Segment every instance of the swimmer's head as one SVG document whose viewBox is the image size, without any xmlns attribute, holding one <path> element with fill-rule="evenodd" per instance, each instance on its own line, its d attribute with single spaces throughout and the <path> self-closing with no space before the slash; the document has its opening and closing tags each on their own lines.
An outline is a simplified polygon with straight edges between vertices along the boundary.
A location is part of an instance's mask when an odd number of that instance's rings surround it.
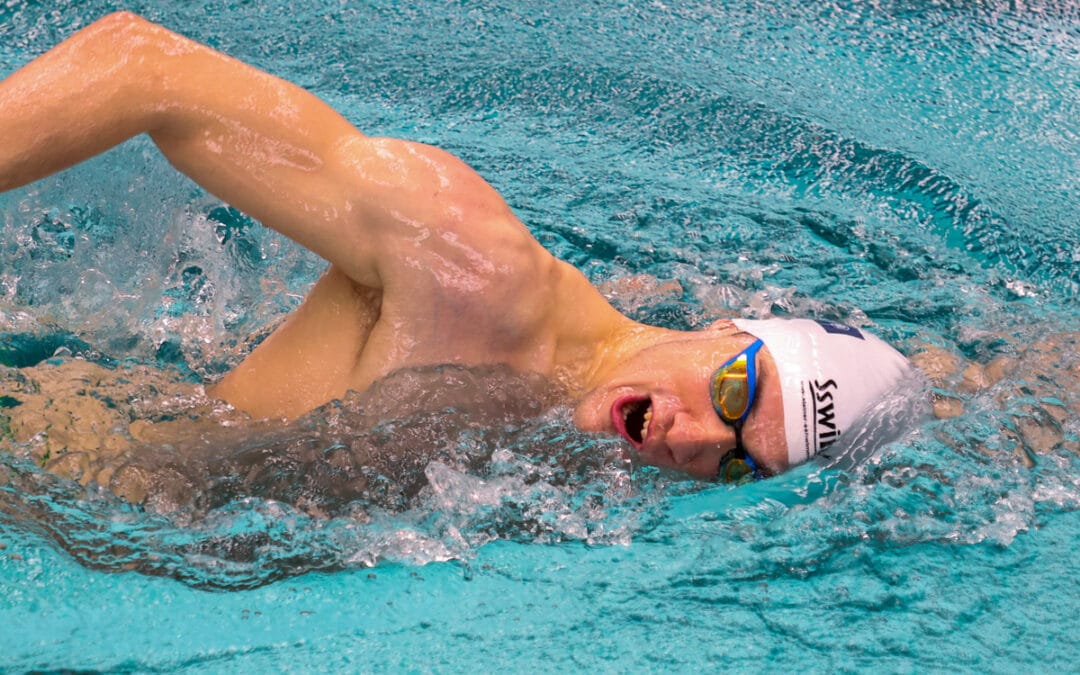
<svg viewBox="0 0 1080 675">
<path fill-rule="evenodd" d="M 644 463 L 675 469 L 702 479 L 716 479 L 729 456 L 744 453 L 763 476 L 778 473 L 809 459 L 834 443 L 882 396 L 911 371 L 906 359 L 879 339 L 860 330 L 837 324 L 806 320 L 721 321 L 708 330 L 691 333 L 667 331 L 605 370 L 579 404 L 574 417 L 581 429 L 608 432 L 626 439 Z M 719 412 L 715 398 L 718 372 L 744 352 L 754 361 L 744 369 L 753 379 L 753 392 L 746 408 L 726 415 Z"/>
<path fill-rule="evenodd" d="M 875 336 L 856 328 L 832 322 L 801 319 L 775 319 L 762 321 L 744 320 L 732 321 L 738 328 L 760 339 L 771 354 L 777 367 L 783 404 L 783 425 L 789 467 L 803 463 L 837 442 L 845 431 L 858 421 L 871 406 L 911 374 L 912 366 L 900 353 Z"/>
</svg>

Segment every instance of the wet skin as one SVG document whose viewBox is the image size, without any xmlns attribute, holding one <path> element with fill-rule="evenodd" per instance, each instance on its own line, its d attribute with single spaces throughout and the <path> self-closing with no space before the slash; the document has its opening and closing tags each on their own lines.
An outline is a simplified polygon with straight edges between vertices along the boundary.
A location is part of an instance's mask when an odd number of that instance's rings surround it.
<svg viewBox="0 0 1080 675">
<path fill-rule="evenodd" d="M 21 186 L 82 161 L 136 135 L 147 133 L 170 162 L 208 191 L 328 260 L 328 271 L 284 324 L 207 392 L 258 418 L 291 419 L 352 391 L 363 391 L 396 370 L 439 364 L 470 366 L 498 364 L 548 377 L 560 386 L 580 428 L 624 437 L 645 461 L 711 479 L 722 456 L 734 447 L 734 432 L 712 412 L 707 384 L 714 369 L 749 343 L 728 325 L 701 332 L 680 332 L 640 324 L 618 313 L 576 268 L 555 258 L 536 241 L 497 192 L 464 162 L 437 148 L 416 142 L 367 136 L 309 92 L 128 13 L 116 13 L 91 24 L 0 82 L 0 190 Z M 787 468 L 775 365 L 764 349 L 759 356 L 759 398 L 743 430 L 744 446 L 771 473 Z M 647 433 L 641 434 L 646 412 L 651 419 Z"/>
<path fill-rule="evenodd" d="M 618 434 L 630 443 L 644 462 L 658 466 L 679 470 L 697 478 L 708 479 L 715 477 L 722 458 L 736 446 L 735 430 L 717 415 L 710 400 L 709 385 L 713 372 L 732 355 L 749 346 L 756 339 L 725 326 L 694 334 L 675 333 L 668 339 L 646 347 L 618 364 L 606 374 L 602 385 L 585 394 L 576 409 L 574 421 L 582 429 Z M 781 391 L 776 365 L 767 349 L 763 348 L 757 355 L 757 395 L 742 429 L 743 447 L 766 473 L 773 474 L 787 469 L 787 452 L 784 434 Z"/>
</svg>

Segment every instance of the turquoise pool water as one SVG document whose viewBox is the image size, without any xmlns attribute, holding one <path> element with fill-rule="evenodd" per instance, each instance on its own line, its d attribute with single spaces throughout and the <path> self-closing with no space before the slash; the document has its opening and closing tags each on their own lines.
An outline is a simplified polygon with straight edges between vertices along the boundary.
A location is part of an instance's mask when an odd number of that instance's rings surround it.
<svg viewBox="0 0 1080 675">
<path fill-rule="evenodd" d="M 967 397 L 963 416 L 920 425 L 844 471 L 812 464 L 775 479 L 741 488 L 700 486 L 609 461 L 582 460 L 583 474 L 567 479 L 526 460 L 530 450 L 596 457 L 612 449 L 547 417 L 506 440 L 480 473 L 433 466 L 431 491 L 366 523 L 317 520 L 258 496 L 221 507 L 189 523 L 141 512 L 7 458 L 0 510 L 0 666 L 8 669 L 191 670 L 540 670 L 680 671 L 718 669 L 1063 671 L 1076 668 L 1080 607 L 1075 550 L 1080 539 L 1080 460 L 1062 446 L 1077 442 L 1078 420 L 1063 422 L 1064 443 L 1025 469 L 1008 432 L 1051 398 L 1076 402 L 1075 351 L 1064 350 L 1058 367 Z M 636 317 L 675 326 L 699 326 L 731 310 L 749 317 L 794 314 L 866 324 L 908 352 L 929 341 L 981 362 L 1078 324 L 1080 301 L 1080 12 L 1064 3 L 584 3 L 523 1 L 494 3 L 306 3 L 302 8 L 239 2 L 227 7 L 141 3 L 124 6 L 316 91 L 364 131 L 431 142 L 459 154 L 495 185 L 542 242 L 598 282 L 640 274 L 679 282 L 679 290 L 609 288 L 617 305 Z M 0 197 L 0 356 L 8 367 L 56 355 L 165 365 L 191 377 L 216 375 L 240 357 L 245 341 L 291 308 L 321 269 L 317 260 L 233 213 L 175 174 L 146 141 L 135 141 L 67 173 Z M 6 74 L 87 22 L 119 6 L 105 2 L 7 3 L 0 7 L 0 73 Z"/>
</svg>

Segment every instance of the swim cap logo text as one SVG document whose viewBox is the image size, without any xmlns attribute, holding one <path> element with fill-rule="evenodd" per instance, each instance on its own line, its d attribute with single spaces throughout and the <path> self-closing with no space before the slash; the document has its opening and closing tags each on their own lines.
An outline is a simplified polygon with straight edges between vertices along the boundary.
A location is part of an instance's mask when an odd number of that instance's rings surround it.
<svg viewBox="0 0 1080 675">
<path fill-rule="evenodd" d="M 834 394 L 838 388 L 837 384 L 832 378 L 823 382 L 816 380 L 811 383 L 810 387 L 814 410 L 813 417 L 815 424 L 814 434 L 819 452 L 833 444 L 840 437 L 841 430 L 837 428 L 834 400 Z"/>
</svg>

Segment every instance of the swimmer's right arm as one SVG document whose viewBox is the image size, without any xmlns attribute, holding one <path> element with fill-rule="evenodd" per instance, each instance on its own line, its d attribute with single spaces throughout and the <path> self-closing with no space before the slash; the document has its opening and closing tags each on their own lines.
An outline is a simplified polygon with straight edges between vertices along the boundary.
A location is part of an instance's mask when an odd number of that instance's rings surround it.
<svg viewBox="0 0 1080 675">
<path fill-rule="evenodd" d="M 136 135 L 147 132 L 172 164 L 211 192 L 339 266 L 351 279 L 372 288 L 383 288 L 418 265 L 417 250 L 446 244 L 469 250 L 480 237 L 531 239 L 494 189 L 461 161 L 428 145 L 365 137 L 329 106 L 305 90 L 128 13 L 116 13 L 93 23 L 0 82 L 0 190 L 12 189 L 71 166 Z"/>
</svg>

